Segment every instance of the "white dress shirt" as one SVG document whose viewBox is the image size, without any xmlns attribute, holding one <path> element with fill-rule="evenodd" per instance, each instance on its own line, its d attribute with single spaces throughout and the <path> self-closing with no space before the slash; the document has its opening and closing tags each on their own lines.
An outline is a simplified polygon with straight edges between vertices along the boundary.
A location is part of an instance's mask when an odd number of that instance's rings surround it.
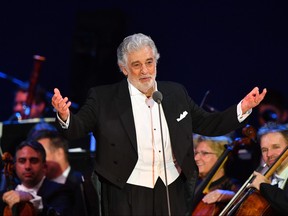
<svg viewBox="0 0 288 216">
<path fill-rule="evenodd" d="M 272 180 L 271 185 L 275 185 L 277 184 L 279 188 L 283 189 L 286 183 L 288 176 L 288 167 L 286 167 L 280 174 L 274 173 L 273 177 L 272 175 Z"/>
<path fill-rule="evenodd" d="M 63 184 L 65 183 L 69 173 L 71 169 L 71 166 L 68 166 L 66 170 L 59 176 L 51 180 L 58 183 Z"/>
<path fill-rule="evenodd" d="M 137 140 L 138 160 L 127 182 L 130 184 L 153 188 L 159 176 L 165 185 L 165 176 L 163 158 L 159 112 L 159 105 L 150 97 L 149 99 L 131 84 L 129 82 L 129 90 L 131 98 Z M 163 133 L 163 140 L 166 163 L 167 179 L 167 185 L 171 184 L 179 175 L 179 174 L 173 160 L 170 138 L 167 124 L 165 116 L 161 105 L 160 104 L 161 114 L 161 118 Z"/>
<path fill-rule="evenodd" d="M 37 193 L 43 182 L 45 178 L 45 175 L 40 182 L 34 187 L 32 188 L 28 188 L 23 185 L 24 184 L 16 185 L 18 186 L 14 189 L 17 191 L 22 191 L 30 193 L 33 197 L 30 201 L 37 210 L 40 211 L 44 208 L 43 207 L 42 197 L 37 195 Z"/>
</svg>

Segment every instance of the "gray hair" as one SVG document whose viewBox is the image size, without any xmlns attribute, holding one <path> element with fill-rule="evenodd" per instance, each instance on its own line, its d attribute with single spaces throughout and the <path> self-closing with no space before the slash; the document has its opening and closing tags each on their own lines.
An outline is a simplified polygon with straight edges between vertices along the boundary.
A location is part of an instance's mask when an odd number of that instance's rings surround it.
<svg viewBox="0 0 288 216">
<path fill-rule="evenodd" d="M 149 46 L 152 50 L 157 63 L 158 60 L 160 56 L 160 54 L 159 54 L 155 44 L 151 37 L 145 35 L 141 33 L 137 33 L 124 38 L 123 42 L 120 44 L 117 50 L 117 61 L 118 65 L 127 66 L 127 55 L 132 52 L 135 51 L 136 51 L 144 47 Z"/>
</svg>

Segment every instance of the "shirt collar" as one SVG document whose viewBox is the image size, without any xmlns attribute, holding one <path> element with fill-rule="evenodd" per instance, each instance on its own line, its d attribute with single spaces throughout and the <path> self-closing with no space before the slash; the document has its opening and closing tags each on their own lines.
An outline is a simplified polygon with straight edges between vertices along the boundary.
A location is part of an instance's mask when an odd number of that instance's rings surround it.
<svg viewBox="0 0 288 216">
<path fill-rule="evenodd" d="M 19 190 L 27 192 L 31 192 L 35 191 L 37 193 L 43 182 L 46 177 L 44 175 L 43 177 L 39 183 L 32 188 L 28 188 L 22 184 L 17 186 L 16 189 L 17 190 Z"/>
<path fill-rule="evenodd" d="M 69 173 L 71 169 L 70 165 L 69 167 L 68 165 L 67 169 L 65 169 L 63 173 L 59 176 L 53 179 L 53 181 L 59 183 L 63 184 L 65 183 Z"/>
<path fill-rule="evenodd" d="M 133 85 L 127 78 L 128 85 L 130 96 L 143 95 L 146 97 L 145 94 L 144 94 L 140 91 L 134 86 Z M 157 91 L 157 83 L 155 79 L 155 91 Z"/>
</svg>

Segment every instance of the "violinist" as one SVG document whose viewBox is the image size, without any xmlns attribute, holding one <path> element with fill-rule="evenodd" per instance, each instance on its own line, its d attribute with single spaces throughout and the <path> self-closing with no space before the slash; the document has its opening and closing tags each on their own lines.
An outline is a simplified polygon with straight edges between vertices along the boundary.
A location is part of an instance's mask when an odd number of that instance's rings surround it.
<svg viewBox="0 0 288 216">
<path fill-rule="evenodd" d="M 33 141 L 24 141 L 16 148 L 15 165 L 15 171 L 21 183 L 19 184 L 13 189 L 1 192 L 2 196 L 1 211 L 5 213 L 7 208 L 13 210 L 21 203 L 32 203 L 32 208 L 36 211 L 37 215 L 71 215 L 70 208 L 71 210 L 71 198 L 73 191 L 66 189 L 63 185 L 50 181 L 45 177 L 46 167 L 46 155 L 45 150 L 40 143 Z M 25 215 L 24 213 L 19 215 Z"/>
<path fill-rule="evenodd" d="M 288 158 L 286 158 L 277 169 L 270 179 L 268 179 L 258 172 L 254 172 L 256 177 L 250 185 L 250 187 L 253 187 L 260 191 L 261 195 L 268 201 L 273 209 L 280 215 L 288 215 L 288 185 L 287 181 L 288 175 Z M 275 161 L 275 160 L 283 151 L 288 145 L 288 130 L 287 126 L 283 125 L 276 124 L 270 123 L 260 128 L 257 135 L 260 143 L 263 161 L 270 167 Z"/>
<path fill-rule="evenodd" d="M 206 136 L 194 135 L 194 144 L 195 150 L 194 152 L 195 156 L 195 160 L 199 170 L 199 179 L 197 185 L 199 186 L 201 182 L 205 179 L 221 155 L 225 150 L 225 145 L 232 142 L 231 138 L 227 136 L 209 137 Z M 228 203 L 239 189 L 241 186 L 239 181 L 235 179 L 228 177 L 225 172 L 225 166 L 221 166 L 213 176 L 210 182 L 208 189 L 208 193 L 202 195 L 202 202 L 206 204 L 222 203 Z M 202 205 L 201 209 L 202 208 L 210 208 L 210 205 Z M 194 210 L 194 215 L 198 215 Z"/>
</svg>

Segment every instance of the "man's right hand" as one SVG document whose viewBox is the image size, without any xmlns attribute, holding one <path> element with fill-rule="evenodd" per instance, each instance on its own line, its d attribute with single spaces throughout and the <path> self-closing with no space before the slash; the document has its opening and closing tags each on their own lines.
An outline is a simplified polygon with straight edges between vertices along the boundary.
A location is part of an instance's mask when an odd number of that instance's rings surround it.
<svg viewBox="0 0 288 216">
<path fill-rule="evenodd" d="M 251 184 L 248 185 L 248 187 L 253 187 L 257 189 L 258 190 L 260 190 L 260 184 L 263 183 L 271 184 L 271 181 L 261 174 L 255 171 L 254 170 L 253 174 L 255 177 Z"/>
<path fill-rule="evenodd" d="M 63 98 L 58 88 L 55 88 L 54 90 L 54 94 L 51 101 L 52 105 L 56 111 L 57 111 L 59 116 L 65 123 L 68 118 L 70 113 L 69 107 L 71 106 L 71 102 L 70 101 L 69 102 L 67 97 Z"/>
</svg>

